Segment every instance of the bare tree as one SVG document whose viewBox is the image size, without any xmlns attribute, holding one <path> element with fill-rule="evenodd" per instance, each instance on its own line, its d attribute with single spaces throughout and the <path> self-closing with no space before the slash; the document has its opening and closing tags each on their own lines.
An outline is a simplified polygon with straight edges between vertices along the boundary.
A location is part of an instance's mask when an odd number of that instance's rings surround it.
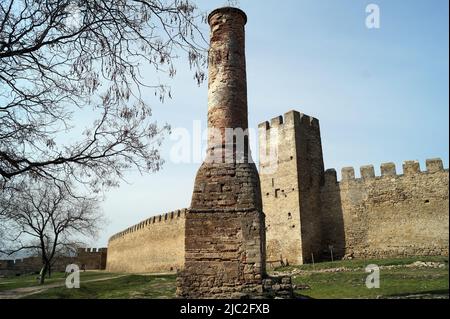
<svg viewBox="0 0 450 319">
<path fill-rule="evenodd" d="M 11 192 L 8 196 L 3 196 L 0 205 L 3 213 L 0 217 L 0 222 L 7 227 L 8 231 L 4 239 L 9 248 L 0 250 L 0 253 L 11 255 L 21 251 L 34 252 L 38 251 L 39 255 L 42 259 L 42 265 L 40 283 L 44 283 L 45 277 L 49 272 L 57 256 L 68 247 L 72 247 L 82 239 L 95 238 L 103 222 L 103 218 L 95 198 L 79 197 L 74 197 L 66 188 L 49 181 L 25 181 L 16 187 L 20 190 Z"/>
<path fill-rule="evenodd" d="M 195 79 L 199 82 L 204 81 L 205 47 L 206 42 L 198 28 L 201 17 L 190 0 L 46 0 L 42 1 L 22 0 L 5 0 L 0 2 L 0 182 L 6 182 L 24 174 L 61 182 L 73 179 L 86 185 L 97 191 L 104 187 L 115 186 L 126 170 L 134 168 L 144 172 L 158 171 L 163 163 L 159 151 L 161 139 L 170 128 L 166 125 L 159 125 L 151 119 L 151 108 L 143 96 L 143 90 L 150 90 L 162 100 L 172 92 L 162 83 L 146 83 L 141 75 L 143 65 L 152 66 L 155 71 L 163 72 L 171 77 L 175 75 L 174 60 L 178 57 L 177 52 L 185 52 Z M 79 118 L 89 118 L 89 124 Z"/>
</svg>

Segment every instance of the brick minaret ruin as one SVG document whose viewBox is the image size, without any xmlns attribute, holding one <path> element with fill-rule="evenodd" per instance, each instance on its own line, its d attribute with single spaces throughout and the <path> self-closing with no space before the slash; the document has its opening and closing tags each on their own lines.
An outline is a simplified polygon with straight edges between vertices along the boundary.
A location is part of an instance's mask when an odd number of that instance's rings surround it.
<svg viewBox="0 0 450 319">
<path fill-rule="evenodd" d="M 191 205 L 186 215 L 185 234 L 185 270 L 178 275 L 178 296 L 188 298 L 235 298 L 255 295 L 262 292 L 265 272 L 265 229 L 258 172 L 248 149 L 248 136 L 236 133 L 230 138 L 226 131 L 233 128 L 237 132 L 245 131 L 248 127 L 247 110 L 247 95 L 245 53 L 245 26 L 247 18 L 244 12 L 236 8 L 227 7 L 215 10 L 209 15 L 208 20 L 211 30 L 209 58 L 208 123 L 209 135 L 207 157 L 197 173 Z"/>
</svg>

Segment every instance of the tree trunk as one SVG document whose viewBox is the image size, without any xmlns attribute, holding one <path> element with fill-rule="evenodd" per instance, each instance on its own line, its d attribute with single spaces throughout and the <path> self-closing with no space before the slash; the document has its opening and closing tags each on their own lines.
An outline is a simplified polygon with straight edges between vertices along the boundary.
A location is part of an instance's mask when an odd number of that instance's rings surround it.
<svg viewBox="0 0 450 319">
<path fill-rule="evenodd" d="M 50 263 L 48 266 L 48 278 L 51 278 L 52 271 L 52 267 Z"/>
<path fill-rule="evenodd" d="M 44 263 L 44 265 L 42 267 L 40 274 L 39 283 L 40 285 L 44 284 L 45 278 L 47 271 L 48 267 L 46 263 Z"/>
</svg>

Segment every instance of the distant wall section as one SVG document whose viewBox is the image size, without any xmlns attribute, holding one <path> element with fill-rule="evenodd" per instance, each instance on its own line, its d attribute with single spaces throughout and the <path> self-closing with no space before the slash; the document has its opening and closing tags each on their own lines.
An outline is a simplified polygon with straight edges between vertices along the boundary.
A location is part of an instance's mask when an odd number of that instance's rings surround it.
<svg viewBox="0 0 450 319">
<path fill-rule="evenodd" d="M 107 248 L 81 248 L 77 250 L 76 263 L 82 268 L 86 270 L 103 270 L 106 268 L 107 252 Z"/>
<path fill-rule="evenodd" d="M 51 270 L 53 272 L 64 272 L 69 264 L 76 264 L 80 269 L 87 270 L 103 270 L 106 268 L 107 248 L 78 248 L 75 256 L 58 256 L 54 258 Z M 32 273 L 39 273 L 42 267 L 42 258 L 38 256 L 30 256 L 30 257 L 0 260 L 0 276 L 5 275 L 14 275 Z"/>
</svg>

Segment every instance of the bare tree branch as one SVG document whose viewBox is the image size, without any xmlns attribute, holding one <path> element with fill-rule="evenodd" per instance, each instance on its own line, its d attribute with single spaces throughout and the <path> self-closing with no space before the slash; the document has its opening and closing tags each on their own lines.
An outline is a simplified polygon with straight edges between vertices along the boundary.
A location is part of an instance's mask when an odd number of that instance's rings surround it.
<svg viewBox="0 0 450 319">
<path fill-rule="evenodd" d="M 206 42 L 198 26 L 202 17 L 190 0 L 105 0 L 99 1 L 53 0 L 39 1 L 13 0 L 0 2 L 0 175 L 4 182 L 24 174 L 60 182 L 72 179 L 87 185 L 95 191 L 111 186 L 115 186 L 126 170 L 134 168 L 142 172 L 158 171 L 163 163 L 159 150 L 164 134 L 170 130 L 168 125 L 160 126 L 151 119 L 151 108 L 142 95 L 143 90 L 151 90 L 162 100 L 171 93 L 168 87 L 159 83 L 147 84 L 140 75 L 142 67 L 146 64 L 152 66 L 157 72 L 166 72 L 170 77 L 175 75 L 174 60 L 178 57 L 177 52 L 185 52 L 196 79 L 200 84 L 204 79 Z M 86 123 L 85 117 L 91 119 L 92 123 Z"/>
</svg>

